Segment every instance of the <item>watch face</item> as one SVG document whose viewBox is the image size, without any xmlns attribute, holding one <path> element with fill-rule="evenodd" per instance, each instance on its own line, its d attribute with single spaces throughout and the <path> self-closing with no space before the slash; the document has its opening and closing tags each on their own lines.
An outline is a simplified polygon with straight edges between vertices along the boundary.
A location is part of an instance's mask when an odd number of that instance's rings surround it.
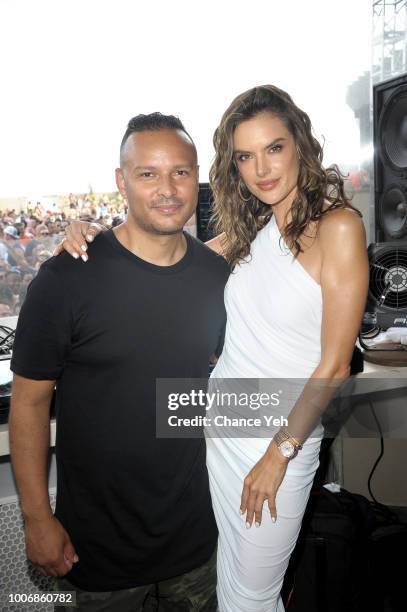
<svg viewBox="0 0 407 612">
<path fill-rule="evenodd" d="M 287 458 L 291 458 L 294 454 L 295 450 L 294 446 L 290 441 L 286 440 L 287 441 L 283 441 L 279 446 L 279 449 L 282 455 Z"/>
</svg>

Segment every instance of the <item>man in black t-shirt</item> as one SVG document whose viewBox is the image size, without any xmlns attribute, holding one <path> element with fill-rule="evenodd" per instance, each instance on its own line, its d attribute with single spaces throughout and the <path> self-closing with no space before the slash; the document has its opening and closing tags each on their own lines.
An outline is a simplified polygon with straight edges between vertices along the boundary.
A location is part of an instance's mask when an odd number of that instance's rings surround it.
<svg viewBox="0 0 407 612">
<path fill-rule="evenodd" d="M 76 262 L 66 253 L 44 263 L 30 287 L 19 318 L 11 366 L 14 374 L 10 427 L 11 454 L 24 516 L 28 558 L 46 575 L 62 577 L 63 590 L 76 590 L 80 610 L 109 610 L 120 612 L 139 610 L 153 588 L 165 610 L 216 610 L 214 554 L 217 534 L 210 500 L 203 439 L 158 439 L 155 434 L 155 386 L 157 378 L 205 378 L 210 356 L 221 351 L 225 322 L 223 292 L 228 274 L 227 262 L 182 230 L 197 204 L 198 170 L 195 146 L 178 118 L 156 114 L 132 118 L 122 142 L 116 181 L 121 194 L 127 199 L 129 211 L 126 223 L 97 237 L 89 263 Z M 54 516 L 49 505 L 46 470 L 49 435 L 49 408 L 55 384 L 57 419 L 57 504 Z"/>
</svg>

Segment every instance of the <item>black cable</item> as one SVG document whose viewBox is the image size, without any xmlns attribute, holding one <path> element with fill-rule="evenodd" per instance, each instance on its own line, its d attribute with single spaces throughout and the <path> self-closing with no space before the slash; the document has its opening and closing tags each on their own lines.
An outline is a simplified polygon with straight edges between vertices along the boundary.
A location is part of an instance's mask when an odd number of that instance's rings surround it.
<svg viewBox="0 0 407 612">
<path fill-rule="evenodd" d="M 373 501 L 375 507 L 392 523 L 398 523 L 400 522 L 396 514 L 392 512 L 389 508 L 382 503 L 378 502 L 372 491 L 371 485 L 371 481 L 373 477 L 374 473 L 384 454 L 384 441 L 382 429 L 379 421 L 376 414 L 371 400 L 367 400 L 372 414 L 378 429 L 380 436 L 380 452 L 373 466 L 369 475 L 367 484 L 369 493 Z"/>
<path fill-rule="evenodd" d="M 378 349 L 373 349 L 367 345 L 366 344 L 364 341 L 364 337 L 361 332 L 360 334 L 359 332 L 359 336 L 358 338 L 360 346 L 366 351 L 372 350 L 376 350 Z M 372 339 L 379 335 L 379 334 L 381 330 L 379 330 L 378 333 L 373 336 L 371 336 L 367 339 Z"/>
<path fill-rule="evenodd" d="M 382 332 L 381 328 L 377 326 L 373 326 L 372 328 L 366 331 L 360 332 L 360 336 L 362 336 L 362 338 L 371 339 L 375 338 L 376 337 Z"/>
<path fill-rule="evenodd" d="M 371 481 L 375 471 L 384 454 L 384 445 L 383 434 L 379 420 L 378 420 L 371 400 L 369 400 L 368 403 L 374 419 L 378 428 L 380 436 L 380 453 L 373 466 L 368 478 L 368 482 L 367 484 L 369 493 L 375 504 L 379 505 L 379 503 L 375 497 L 372 491 L 371 486 Z"/>
</svg>

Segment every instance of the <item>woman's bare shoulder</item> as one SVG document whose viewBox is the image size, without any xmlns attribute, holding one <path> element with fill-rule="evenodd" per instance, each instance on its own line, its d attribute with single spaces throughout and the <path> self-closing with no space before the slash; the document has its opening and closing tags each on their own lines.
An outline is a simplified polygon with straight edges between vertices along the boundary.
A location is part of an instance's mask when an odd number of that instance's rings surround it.
<svg viewBox="0 0 407 612">
<path fill-rule="evenodd" d="M 356 236 L 364 236 L 365 232 L 362 218 L 357 211 L 351 208 L 336 208 L 326 212 L 321 217 L 318 223 L 318 231 L 320 239 L 325 240 L 330 240 L 333 235 L 344 234 L 349 237 Z"/>
<path fill-rule="evenodd" d="M 210 240 L 205 243 L 210 249 L 214 251 L 218 254 L 222 256 L 224 256 L 226 247 L 226 238 L 224 233 L 223 233 L 219 235 Z"/>
<path fill-rule="evenodd" d="M 365 261 L 367 252 L 366 247 L 366 233 L 362 218 L 353 209 L 339 208 L 330 211 L 324 214 L 319 222 L 318 234 L 324 268 L 328 269 L 330 265 L 337 267 L 340 262 L 352 265 L 357 261 Z"/>
</svg>

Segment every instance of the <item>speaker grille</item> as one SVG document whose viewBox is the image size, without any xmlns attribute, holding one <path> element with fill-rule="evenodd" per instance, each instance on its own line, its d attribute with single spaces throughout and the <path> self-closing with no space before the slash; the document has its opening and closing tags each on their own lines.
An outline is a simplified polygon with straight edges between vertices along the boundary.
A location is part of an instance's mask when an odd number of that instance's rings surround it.
<svg viewBox="0 0 407 612">
<path fill-rule="evenodd" d="M 379 124 L 379 128 L 381 149 L 380 153 L 384 157 L 383 161 L 389 163 L 395 170 L 402 171 L 407 170 L 407 89 L 403 88 L 398 88 L 390 98 L 383 111 Z"/>
<path fill-rule="evenodd" d="M 0 504 L 0 612 L 52 612 L 54 605 L 43 603 L 13 604 L 8 601 L 8 593 L 40 594 L 46 591 L 52 591 L 54 584 L 53 578 L 41 576 L 27 560 L 26 556 L 23 524 L 19 505 L 17 501 L 13 503 Z M 54 509 L 56 497 L 54 493 L 50 497 L 51 504 Z"/>
<path fill-rule="evenodd" d="M 384 193 L 380 201 L 380 224 L 383 230 L 392 238 L 400 238 L 407 234 L 407 192 L 402 185 L 391 185 Z"/>
<path fill-rule="evenodd" d="M 407 73 L 377 84 L 373 88 L 373 116 L 374 150 L 375 230 L 375 244 L 382 244 L 394 242 L 405 246 L 407 239 Z"/>
</svg>

